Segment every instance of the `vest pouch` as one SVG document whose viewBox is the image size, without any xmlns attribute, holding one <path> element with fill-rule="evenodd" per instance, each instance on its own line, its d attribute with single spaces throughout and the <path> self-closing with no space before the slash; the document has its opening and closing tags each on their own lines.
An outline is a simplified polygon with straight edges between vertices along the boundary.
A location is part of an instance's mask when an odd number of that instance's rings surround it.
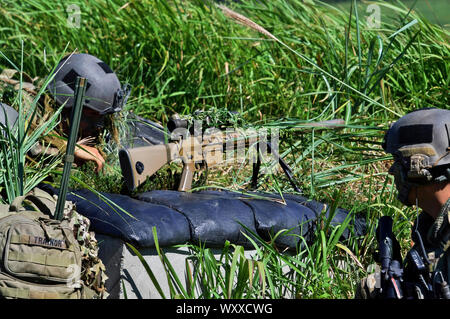
<svg viewBox="0 0 450 319">
<path fill-rule="evenodd" d="M 26 216 L 27 212 L 20 212 L 0 219 L 0 251 L 1 255 L 0 271 L 20 280 L 43 284 L 64 284 L 69 286 L 79 280 L 79 276 L 81 269 L 81 256 L 80 249 L 74 238 L 72 230 L 64 225 L 64 223 L 46 218 L 42 214 L 33 219 Z M 36 216 L 36 212 L 32 213 Z"/>
<path fill-rule="evenodd" d="M 15 299 L 79 299 L 84 297 L 83 290 L 77 289 L 64 284 L 44 284 L 30 283 L 30 282 L 18 279 L 5 273 L 0 273 L 0 298 Z"/>
</svg>

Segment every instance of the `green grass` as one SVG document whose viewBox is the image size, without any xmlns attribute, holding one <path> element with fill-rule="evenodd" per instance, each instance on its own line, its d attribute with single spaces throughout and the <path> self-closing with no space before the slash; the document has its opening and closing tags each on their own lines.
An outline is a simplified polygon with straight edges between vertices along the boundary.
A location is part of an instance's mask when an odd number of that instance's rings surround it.
<svg viewBox="0 0 450 319">
<path fill-rule="evenodd" d="M 172 296 L 203 298 L 249 297 L 280 297 L 284 289 L 301 298 L 350 298 L 358 278 L 365 274 L 364 268 L 373 262 L 374 232 L 378 218 L 383 215 L 394 216 L 394 230 L 406 250 L 414 213 L 411 209 L 403 209 L 397 201 L 392 179 L 385 174 L 390 158 L 381 149 L 381 141 L 388 124 L 407 112 L 422 107 L 449 107 L 449 32 L 407 8 L 383 2 L 379 5 L 389 10 L 397 18 L 381 20 L 381 29 L 369 28 L 363 12 L 300 1 L 247 1 L 232 5 L 232 9 L 244 15 L 270 32 L 276 40 L 230 19 L 210 3 L 199 1 L 137 1 L 101 0 L 93 2 L 71 1 L 81 8 L 80 28 L 70 28 L 67 23 L 67 4 L 63 1 L 18 1 L 4 0 L 0 9 L 0 68 L 23 70 L 22 77 L 40 86 L 56 65 L 62 54 L 74 51 L 91 53 L 108 63 L 117 73 L 122 82 L 129 82 L 133 87 L 127 109 L 164 124 L 172 113 L 190 114 L 196 110 L 224 109 L 240 112 L 245 126 L 279 128 L 282 136 L 280 153 L 292 167 L 305 195 L 367 216 L 369 231 L 365 237 L 341 243 L 334 240 L 339 228 L 317 228 L 315 244 L 293 255 L 280 253 L 273 245 L 257 240 L 258 254 L 252 261 L 244 258 L 240 247 L 226 246 L 221 260 L 214 261 L 208 248 L 190 246 L 194 259 L 199 260 L 201 270 L 188 291 L 178 291 L 175 278 Z M 25 160 L 25 154 L 37 136 L 25 138 L 27 123 L 23 118 L 15 140 L 2 141 L 0 182 L 4 201 L 10 201 L 43 179 L 58 176 L 55 166 L 46 166 L 44 159 L 35 167 Z M 108 166 L 104 176 L 86 179 L 92 167 L 79 168 L 73 171 L 73 183 L 105 191 L 122 192 L 115 148 L 108 149 Z M 207 186 L 245 188 L 250 184 L 251 172 L 247 167 L 234 167 L 209 171 Z M 259 179 L 258 189 L 270 192 L 292 192 L 292 187 L 282 174 L 273 174 Z M 148 188 L 172 188 L 176 182 L 180 167 L 170 166 L 147 184 Z M 304 128 L 304 122 L 343 118 L 348 125 L 338 130 L 313 130 Z M 1 100 L 21 110 L 26 105 L 20 93 L 8 88 L 0 90 Z M 350 268 L 340 269 L 339 260 L 344 260 Z M 285 276 L 282 271 L 286 266 L 294 276 Z M 197 285 L 205 288 L 199 295 L 193 287 Z M 220 290 L 214 290 L 218 279 Z M 56 125 L 54 118 L 47 126 Z M 37 107 L 37 98 L 30 106 Z M 9 149 L 5 145 L 17 146 Z"/>
<path fill-rule="evenodd" d="M 413 7 L 413 10 L 423 18 L 448 30 L 450 26 L 450 17 L 448 14 L 449 6 L 448 1 L 444 0 L 387 0 L 388 4 L 393 4 L 397 6 L 409 8 Z M 342 9 L 347 11 L 350 9 L 352 0 L 334 1 L 336 0 L 325 0 L 324 2 L 337 6 Z M 392 10 L 387 6 L 380 6 L 381 19 L 396 19 L 396 17 Z M 367 12 L 367 5 L 375 2 L 371 1 L 358 1 L 358 10 L 363 17 L 369 16 L 371 12 Z"/>
</svg>

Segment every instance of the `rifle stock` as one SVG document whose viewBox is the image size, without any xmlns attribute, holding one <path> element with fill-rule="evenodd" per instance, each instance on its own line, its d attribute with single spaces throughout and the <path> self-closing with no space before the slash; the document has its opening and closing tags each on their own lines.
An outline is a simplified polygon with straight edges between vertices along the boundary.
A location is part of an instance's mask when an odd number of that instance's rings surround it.
<svg viewBox="0 0 450 319">
<path fill-rule="evenodd" d="M 129 190 L 133 190 L 145 181 L 147 177 L 151 176 L 158 170 L 166 164 L 169 163 L 178 157 L 178 146 L 174 143 L 164 144 L 124 149 L 119 150 L 119 160 L 125 184 Z"/>
<path fill-rule="evenodd" d="M 194 172 L 198 169 L 196 164 L 207 162 L 208 166 L 213 166 L 221 162 L 218 158 L 222 157 L 222 148 L 223 142 L 215 143 L 204 143 L 195 137 L 190 137 L 185 140 L 157 145 L 123 149 L 119 150 L 119 160 L 125 184 L 130 191 L 134 190 L 157 171 L 167 164 L 177 159 L 183 160 L 183 170 L 180 183 L 178 189 L 180 191 L 187 191 L 191 189 L 192 181 Z"/>
</svg>

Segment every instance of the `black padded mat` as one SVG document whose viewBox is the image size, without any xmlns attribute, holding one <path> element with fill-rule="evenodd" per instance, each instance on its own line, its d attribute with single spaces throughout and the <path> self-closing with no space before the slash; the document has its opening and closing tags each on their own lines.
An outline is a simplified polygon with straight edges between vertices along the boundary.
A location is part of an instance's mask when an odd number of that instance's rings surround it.
<svg viewBox="0 0 450 319">
<path fill-rule="evenodd" d="M 91 220 L 91 231 L 120 238 L 139 247 L 154 247 L 152 227 L 156 226 L 159 242 L 162 247 L 193 242 L 209 247 L 222 247 L 226 241 L 249 248 L 254 247 L 245 235 L 252 237 L 252 232 L 265 240 L 271 240 L 279 231 L 288 230 L 285 234 L 276 238 L 277 246 L 295 249 L 302 242 L 301 235 L 308 243 L 313 239 L 313 234 L 318 218 L 330 218 L 331 225 L 338 225 L 348 217 L 349 212 L 339 208 L 331 213 L 330 208 L 322 203 L 311 201 L 301 196 L 284 194 L 284 203 L 281 203 L 281 197 L 276 194 L 251 193 L 250 195 L 227 191 L 202 191 L 193 193 L 164 190 L 157 190 L 143 193 L 134 198 L 125 195 L 100 193 L 112 202 L 108 203 L 89 190 L 77 190 L 68 193 L 67 199 L 75 203 L 77 211 Z M 351 223 L 356 235 L 362 236 L 365 232 L 365 219 L 353 213 Z M 44 184 L 41 188 L 57 194 L 58 190 Z M 342 238 L 348 238 L 350 231 L 346 229 Z M 134 217 L 131 217 L 115 206 L 118 205 Z M 263 195 L 265 199 L 258 197 Z"/>
</svg>

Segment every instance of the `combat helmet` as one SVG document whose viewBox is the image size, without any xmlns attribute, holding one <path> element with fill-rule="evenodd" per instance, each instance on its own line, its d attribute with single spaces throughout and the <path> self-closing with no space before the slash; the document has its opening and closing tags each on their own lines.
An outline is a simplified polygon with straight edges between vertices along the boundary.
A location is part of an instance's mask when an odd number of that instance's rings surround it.
<svg viewBox="0 0 450 319">
<path fill-rule="evenodd" d="M 84 106 L 89 108 L 97 112 L 101 115 L 108 114 L 120 111 L 128 98 L 130 91 L 128 84 L 122 87 L 117 76 L 106 63 L 94 56 L 87 54 L 79 53 L 81 54 L 72 54 L 67 56 L 60 61 L 56 68 L 56 74 L 48 86 L 48 90 L 53 96 L 57 103 L 61 105 L 66 102 L 65 107 L 72 108 L 74 101 L 74 95 L 76 79 L 79 76 L 87 78 L 88 81 L 86 89 Z"/>
<path fill-rule="evenodd" d="M 0 102 L 0 132 L 3 132 L 4 128 L 8 127 L 9 129 L 13 128 L 16 122 L 18 117 L 18 113 L 15 109 L 8 105 Z"/>
<path fill-rule="evenodd" d="M 425 108 L 408 113 L 391 126 L 385 135 L 383 145 L 383 149 L 394 156 L 395 161 L 389 172 L 394 175 L 397 188 L 399 191 L 399 198 L 402 203 L 410 205 L 407 201 L 408 193 L 412 186 L 445 181 L 450 181 L 450 110 L 434 108 Z"/>
</svg>

